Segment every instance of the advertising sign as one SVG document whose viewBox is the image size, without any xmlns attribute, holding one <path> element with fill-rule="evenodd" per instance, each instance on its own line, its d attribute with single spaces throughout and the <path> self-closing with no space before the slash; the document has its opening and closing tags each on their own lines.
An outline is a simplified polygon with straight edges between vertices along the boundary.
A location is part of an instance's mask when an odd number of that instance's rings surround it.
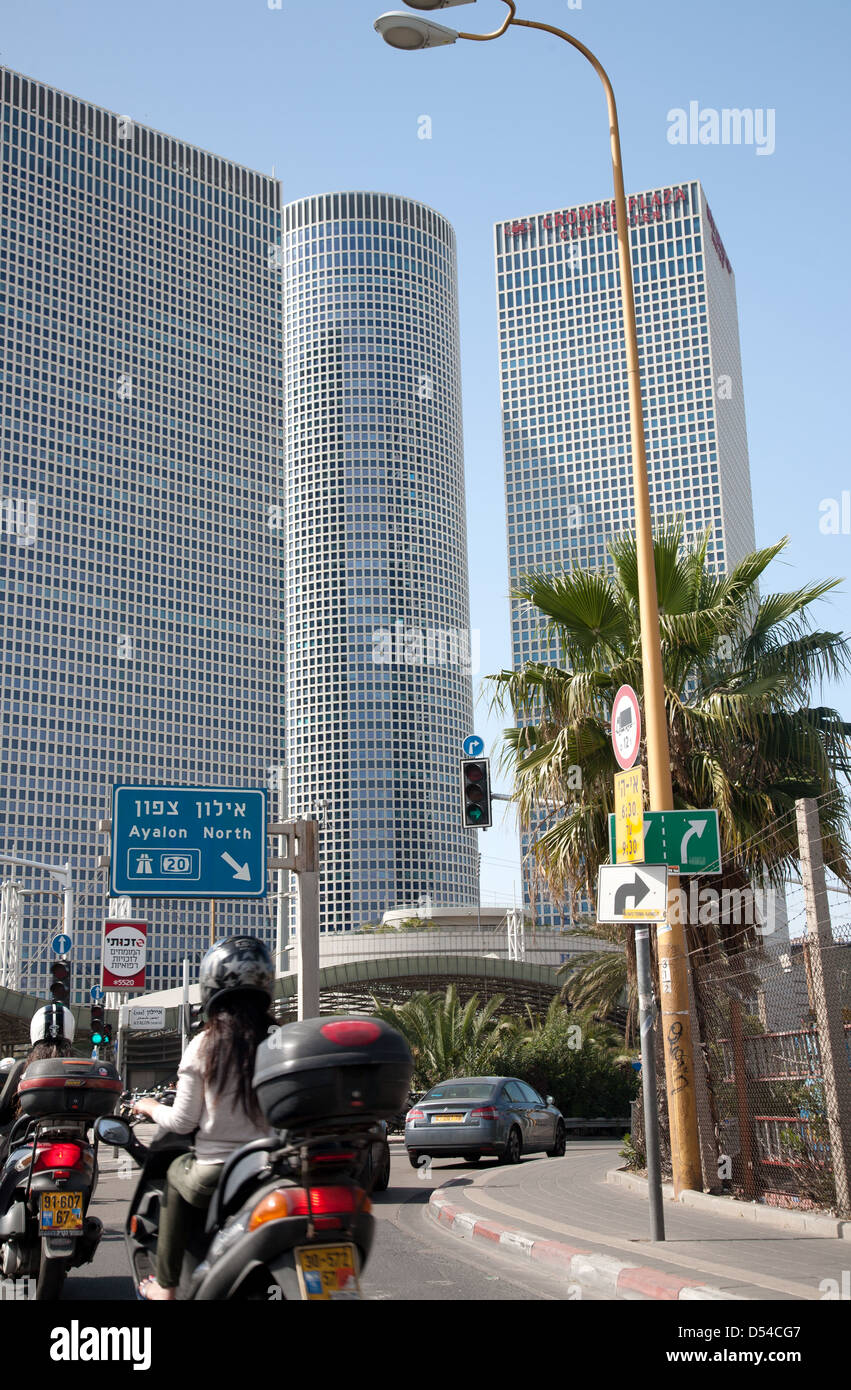
<svg viewBox="0 0 851 1390">
<path fill-rule="evenodd" d="M 145 980 L 147 936 L 147 924 L 140 921 L 106 920 L 102 945 L 103 986 L 104 990 L 127 990 L 144 988 Z"/>
</svg>

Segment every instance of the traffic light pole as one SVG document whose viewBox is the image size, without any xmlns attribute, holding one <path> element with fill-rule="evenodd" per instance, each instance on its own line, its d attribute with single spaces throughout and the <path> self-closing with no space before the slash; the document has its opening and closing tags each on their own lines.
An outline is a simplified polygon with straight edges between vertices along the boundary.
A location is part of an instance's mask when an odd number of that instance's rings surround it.
<svg viewBox="0 0 851 1390">
<path fill-rule="evenodd" d="M 47 873 L 59 881 L 62 886 L 63 900 L 63 932 L 72 938 L 74 918 L 74 891 L 72 883 L 72 874 L 70 862 L 66 862 L 63 866 L 59 866 L 14 856 L 0 855 L 0 863 L 10 864 L 37 869 Z"/>
<path fill-rule="evenodd" d="M 288 870 L 296 873 L 298 885 L 298 927 L 297 950 L 298 974 L 298 1020 L 318 1017 L 320 1009 L 319 954 L 319 901 L 318 822 L 314 820 L 295 820 L 271 825 L 268 834 L 280 837 L 284 851 L 268 863 L 271 870 Z"/>
</svg>

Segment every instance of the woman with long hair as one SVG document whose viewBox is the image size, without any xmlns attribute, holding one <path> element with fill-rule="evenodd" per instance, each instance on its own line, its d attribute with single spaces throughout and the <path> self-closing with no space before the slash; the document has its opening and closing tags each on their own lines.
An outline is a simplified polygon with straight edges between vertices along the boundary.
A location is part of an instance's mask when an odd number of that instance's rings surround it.
<svg viewBox="0 0 851 1390">
<path fill-rule="evenodd" d="M 182 1154 L 171 1163 L 160 1209 L 156 1278 L 151 1277 L 138 1286 L 141 1297 L 166 1302 L 176 1298 L 186 1244 L 187 1220 L 190 1208 L 206 1210 L 217 1185 L 222 1166 L 233 1151 L 254 1139 L 274 1133 L 262 1117 L 252 1082 L 257 1047 L 275 1023 L 270 1011 L 274 973 L 268 950 L 256 937 L 244 936 L 219 941 L 205 954 L 200 973 L 201 1000 L 207 1022 L 204 1031 L 189 1044 L 180 1063 L 174 1105 L 170 1107 L 146 1097 L 136 1102 L 135 1112 L 149 1117 L 161 1128 L 185 1135 L 197 1130 L 193 1153 Z"/>
</svg>

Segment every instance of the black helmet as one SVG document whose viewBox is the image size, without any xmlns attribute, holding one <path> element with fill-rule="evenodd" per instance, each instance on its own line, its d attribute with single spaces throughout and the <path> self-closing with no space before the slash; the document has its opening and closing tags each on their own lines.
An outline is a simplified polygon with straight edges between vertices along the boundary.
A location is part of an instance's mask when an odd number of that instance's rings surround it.
<svg viewBox="0 0 851 1390">
<path fill-rule="evenodd" d="M 216 942 L 205 954 L 200 967 L 200 996 L 205 1017 L 209 1017 L 211 1005 L 224 994 L 238 991 L 262 994 L 267 1002 L 271 1002 L 274 977 L 274 969 L 268 950 L 262 941 L 253 936 L 236 936 Z"/>
</svg>

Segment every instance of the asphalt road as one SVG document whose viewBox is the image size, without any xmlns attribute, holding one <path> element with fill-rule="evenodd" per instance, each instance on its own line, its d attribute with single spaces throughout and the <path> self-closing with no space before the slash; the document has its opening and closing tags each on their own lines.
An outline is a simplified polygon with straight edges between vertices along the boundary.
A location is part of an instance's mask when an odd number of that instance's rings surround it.
<svg viewBox="0 0 851 1390">
<path fill-rule="evenodd" d="M 552 1279 L 519 1269 L 511 1257 L 494 1252 L 480 1253 L 439 1228 L 425 1210 L 431 1190 L 449 1177 L 471 1174 L 471 1169 L 461 1161 L 447 1160 L 434 1163 L 429 1177 L 422 1178 L 410 1167 L 403 1145 L 392 1144 L 391 1182 L 387 1192 L 373 1195 L 373 1206 L 378 1224 L 372 1254 L 361 1281 L 366 1298 L 384 1301 L 423 1301 L 532 1300 L 565 1298 Z M 130 1300 L 134 1298 L 123 1240 L 123 1225 L 126 1208 L 135 1185 L 135 1169 L 126 1176 L 113 1173 L 102 1176 L 90 1211 L 104 1222 L 104 1234 L 93 1264 L 72 1272 L 67 1279 L 62 1301 Z M 525 1163 L 547 1163 L 546 1158 L 530 1157 Z"/>
</svg>

